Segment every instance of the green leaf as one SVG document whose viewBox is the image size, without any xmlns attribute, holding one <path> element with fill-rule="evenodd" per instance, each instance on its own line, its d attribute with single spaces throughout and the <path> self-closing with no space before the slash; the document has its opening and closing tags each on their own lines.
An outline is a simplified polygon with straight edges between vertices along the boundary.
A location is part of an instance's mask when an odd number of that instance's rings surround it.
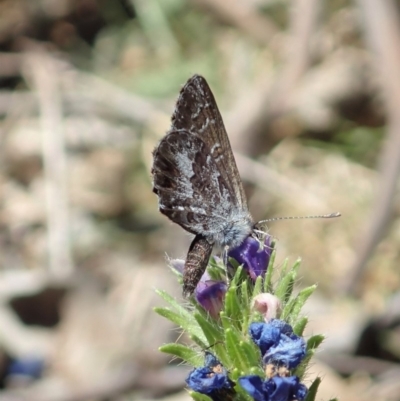
<svg viewBox="0 0 400 401">
<path fill-rule="evenodd" d="M 298 376 L 301 380 L 302 379 L 305 373 L 308 366 L 310 360 L 313 356 L 315 354 L 315 350 L 313 349 L 311 349 L 306 352 L 306 356 L 303 359 L 301 363 L 294 371 L 294 375 Z"/>
<path fill-rule="evenodd" d="M 275 294 L 285 305 L 288 301 L 292 293 L 295 280 L 297 276 L 298 270 L 301 262 L 299 258 L 294 264 L 287 274 L 284 275 L 280 281 L 276 289 Z"/>
<path fill-rule="evenodd" d="M 295 303 L 295 298 L 291 299 L 287 302 L 282 311 L 280 317 L 281 319 L 289 322 L 290 323 L 292 322 L 290 313 L 293 308 Z"/>
<path fill-rule="evenodd" d="M 314 401 L 316 397 L 318 388 L 321 382 L 321 378 L 319 377 L 317 377 L 313 382 L 308 390 L 307 397 L 306 395 L 305 401 Z"/>
<path fill-rule="evenodd" d="M 322 343 L 325 338 L 325 336 L 320 334 L 318 334 L 309 338 L 307 342 L 307 350 L 316 349 Z"/>
<path fill-rule="evenodd" d="M 187 321 L 183 318 L 182 317 L 182 316 L 168 308 L 159 307 L 155 307 L 153 310 L 158 314 L 163 317 L 164 317 L 174 323 L 181 327 L 183 327 L 181 325 L 187 326 L 186 325 Z"/>
<path fill-rule="evenodd" d="M 192 366 L 199 367 L 204 365 L 204 354 L 203 356 L 197 351 L 186 346 L 180 344 L 170 343 L 171 344 L 166 344 L 158 348 L 161 352 L 173 355 L 185 361 Z"/>
<path fill-rule="evenodd" d="M 245 361 L 246 367 L 244 370 L 244 374 L 250 374 L 251 370 L 253 367 L 261 365 L 261 357 L 259 349 L 254 343 L 245 341 L 241 341 L 239 344 L 240 351 L 244 361 Z"/>
<path fill-rule="evenodd" d="M 186 317 L 179 314 L 173 311 L 168 308 L 163 308 L 157 307 L 153 309 L 156 313 L 165 318 L 176 324 L 188 333 L 191 337 L 199 339 L 202 343 L 206 343 L 207 340 L 197 322 L 192 314 L 190 319 L 186 319 Z"/>
<path fill-rule="evenodd" d="M 192 398 L 193 400 L 198 401 L 212 401 L 212 399 L 206 395 L 204 394 L 199 393 L 192 391 L 190 391 L 189 394 Z"/>
<path fill-rule="evenodd" d="M 245 363 L 241 359 L 239 345 L 241 341 L 245 340 L 245 336 L 237 329 L 232 325 L 232 320 L 227 316 L 225 312 L 221 312 L 220 316 L 224 331 L 225 337 L 225 347 L 228 353 L 229 363 L 227 367 L 229 370 L 233 367 L 243 370 L 243 367 L 245 367 Z"/>
<path fill-rule="evenodd" d="M 235 269 L 235 273 L 231 281 L 230 286 L 231 287 L 235 287 L 239 286 L 243 279 L 242 275 L 243 273 L 243 265 L 238 265 L 237 261 L 235 259 L 231 258 L 229 258 L 230 262 L 231 262 Z"/>
<path fill-rule="evenodd" d="M 250 374 L 253 375 L 257 375 L 264 379 L 265 379 L 265 373 L 264 369 L 263 369 L 259 367 L 255 366 L 250 369 Z"/>
<path fill-rule="evenodd" d="M 236 367 L 232 369 L 229 373 L 230 373 L 229 376 L 232 380 L 236 382 L 237 380 L 241 375 L 241 371 L 237 368 Z"/>
<path fill-rule="evenodd" d="M 241 308 L 237 293 L 239 288 L 231 286 L 226 293 L 225 297 L 225 301 L 224 310 L 226 317 L 230 318 L 231 327 L 232 326 L 238 327 L 241 331 Z"/>
<path fill-rule="evenodd" d="M 261 293 L 262 293 L 263 283 L 263 278 L 260 276 L 258 276 L 254 285 L 254 288 L 252 296 L 253 298 Z"/>
<path fill-rule="evenodd" d="M 213 318 L 207 318 L 203 315 L 198 312 L 193 315 L 201 328 L 203 333 L 206 338 L 209 345 L 212 345 L 219 341 L 223 341 L 224 337 L 221 328 L 216 321 L 210 320 Z"/>
<path fill-rule="evenodd" d="M 191 336 L 195 338 L 199 338 L 202 342 L 206 342 L 206 339 L 193 314 L 177 302 L 177 300 L 164 291 L 160 290 L 155 290 L 174 310 L 173 312 L 168 308 L 160 308 L 158 307 L 154 308 L 155 312 L 173 322 L 179 326 Z"/>
<path fill-rule="evenodd" d="M 289 260 L 290 259 L 286 258 L 283 263 L 281 269 L 280 273 L 281 277 L 285 276 L 288 272 Z"/>
<path fill-rule="evenodd" d="M 224 339 L 224 342 L 216 343 L 213 348 L 212 346 L 212 351 L 217 358 L 224 366 L 229 367 L 230 365 L 230 357 L 226 348 L 226 344 Z"/>
<path fill-rule="evenodd" d="M 189 335 L 189 338 L 203 350 L 209 348 L 210 344 L 206 343 L 202 338 L 196 337 L 198 336 L 191 334 L 193 335 Z"/>
<path fill-rule="evenodd" d="M 243 373 L 246 369 L 246 362 L 243 358 L 241 353 L 241 349 L 239 345 L 242 339 L 240 334 L 234 328 L 230 328 L 225 330 L 225 337 L 226 345 L 232 365 Z"/>
<path fill-rule="evenodd" d="M 212 280 L 220 281 L 225 279 L 226 271 L 225 267 L 219 262 L 216 262 L 214 258 L 211 258 L 208 265 L 207 270 Z"/>
<path fill-rule="evenodd" d="M 273 250 L 268 266 L 266 274 L 264 280 L 264 292 L 271 293 L 273 293 L 272 281 L 272 277 L 274 270 L 274 265 L 276 254 L 276 250 Z"/>
<path fill-rule="evenodd" d="M 304 316 L 299 319 L 293 327 L 293 333 L 299 336 L 303 336 L 303 333 L 306 326 L 308 322 L 308 318 Z"/>
<path fill-rule="evenodd" d="M 316 285 L 312 285 L 312 286 L 306 288 L 300 291 L 300 292 L 295 299 L 295 302 L 290 312 L 290 318 L 291 322 L 295 322 L 297 319 L 300 312 L 305 303 L 308 299 L 313 293 L 317 287 Z"/>
<path fill-rule="evenodd" d="M 248 280 L 244 280 L 239 289 L 240 293 L 240 300 L 241 306 L 240 304 L 241 312 L 242 330 L 243 332 L 247 331 L 248 323 L 249 325 L 250 311 L 250 305 L 251 301 L 250 300 L 249 293 Z"/>
<path fill-rule="evenodd" d="M 166 292 L 162 290 L 156 290 L 156 293 L 162 297 L 175 311 L 183 317 L 189 320 L 190 321 L 195 322 L 194 318 L 191 312 L 190 312 L 186 309 L 173 297 Z"/>
</svg>

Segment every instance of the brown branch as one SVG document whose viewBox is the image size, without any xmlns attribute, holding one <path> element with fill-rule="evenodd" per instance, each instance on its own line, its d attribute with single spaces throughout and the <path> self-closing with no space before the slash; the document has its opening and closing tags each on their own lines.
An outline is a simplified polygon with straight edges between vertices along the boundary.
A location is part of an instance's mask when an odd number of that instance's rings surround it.
<svg viewBox="0 0 400 401">
<path fill-rule="evenodd" d="M 238 0 L 195 0 L 196 3 L 207 8 L 217 15 L 221 19 L 237 27 L 260 43 L 269 46 L 275 46 L 272 42 L 279 30 L 275 23 L 265 16 L 260 14 L 249 2 Z"/>
<path fill-rule="evenodd" d="M 67 177 L 66 156 L 64 142 L 63 121 L 61 101 L 59 90 L 59 78 L 60 72 L 53 59 L 49 57 L 43 52 L 36 52 L 26 56 L 26 64 L 24 68 L 24 74 L 28 81 L 37 93 L 39 103 L 42 128 L 42 146 L 45 176 L 45 190 L 47 213 L 47 218 L 49 265 L 49 270 L 53 275 L 63 279 L 69 276 L 72 271 L 72 259 L 69 238 L 68 199 L 66 191 L 67 185 L 66 181 Z"/>
<path fill-rule="evenodd" d="M 279 76 L 258 84 L 257 94 L 251 93 L 246 100 L 240 99 L 235 112 L 231 113 L 233 117 L 229 123 L 229 130 L 234 147 L 240 148 L 245 154 L 256 155 L 259 148 L 259 138 L 264 138 L 272 119 L 276 118 L 287 112 L 291 105 L 291 96 L 301 78 L 307 69 L 310 62 L 310 42 L 319 18 L 321 4 L 320 0 L 297 0 L 294 4 L 291 13 L 290 35 L 288 42 L 285 64 Z M 243 103 L 249 103 L 253 106 L 243 114 Z"/>
<path fill-rule="evenodd" d="M 342 375 L 351 375 L 358 371 L 362 371 L 373 376 L 381 375 L 394 369 L 400 373 L 400 368 L 398 364 L 370 357 L 358 356 L 338 353 L 324 352 L 318 355 L 318 359 L 326 364 Z"/>
<path fill-rule="evenodd" d="M 4 78 L 11 77 L 19 76 L 21 71 L 21 67 L 23 59 L 23 55 L 16 53 L 0 53 L 0 77 Z"/>
<path fill-rule="evenodd" d="M 235 157 L 243 180 L 258 186 L 288 202 L 294 201 L 297 207 L 301 207 L 301 204 L 311 206 L 311 209 L 326 211 L 333 210 L 325 201 L 304 188 L 300 185 L 277 172 L 260 163 L 242 155 L 241 153 L 236 152 Z"/>
<path fill-rule="evenodd" d="M 398 18 L 398 11 L 393 1 L 389 0 L 357 0 L 362 13 L 365 32 L 369 45 L 375 56 L 375 62 L 381 78 L 382 87 L 386 102 L 387 124 L 387 136 L 380 155 L 379 172 L 380 176 L 376 185 L 376 195 L 370 216 L 367 220 L 366 229 L 362 230 L 363 235 L 358 247 L 357 258 L 352 269 L 352 278 L 347 278 L 342 287 L 347 293 L 355 295 L 358 291 L 360 282 L 363 275 L 366 264 L 384 235 L 390 222 L 393 211 L 393 203 L 396 185 L 400 170 L 400 115 L 399 111 L 400 99 L 400 24 Z"/>
</svg>

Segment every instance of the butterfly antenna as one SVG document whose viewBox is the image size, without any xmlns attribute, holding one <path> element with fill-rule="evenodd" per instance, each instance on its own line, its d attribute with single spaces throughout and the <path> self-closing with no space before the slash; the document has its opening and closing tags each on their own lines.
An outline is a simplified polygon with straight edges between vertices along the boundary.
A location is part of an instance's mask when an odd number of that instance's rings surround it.
<svg viewBox="0 0 400 401">
<path fill-rule="evenodd" d="M 333 213 L 321 215 L 301 216 L 278 217 L 276 217 L 260 221 L 256 224 L 261 224 L 274 221 L 283 220 L 303 219 L 309 219 L 322 218 L 326 219 L 340 217 L 342 213 L 337 212 L 333 212 Z"/>
</svg>

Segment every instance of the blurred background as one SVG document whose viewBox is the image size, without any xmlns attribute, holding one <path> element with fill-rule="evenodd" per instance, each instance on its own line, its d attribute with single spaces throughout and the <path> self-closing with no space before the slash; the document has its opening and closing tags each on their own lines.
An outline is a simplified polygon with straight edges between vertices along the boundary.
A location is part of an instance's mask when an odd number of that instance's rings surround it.
<svg viewBox="0 0 400 401">
<path fill-rule="evenodd" d="M 162 302 L 153 289 L 161 287 L 179 298 L 181 290 L 166 264 L 166 255 L 184 259 L 191 237 L 159 213 L 150 175 L 153 148 L 169 128 L 171 116 L 180 88 L 194 72 L 205 76 L 214 93 L 226 125 L 255 221 L 276 216 L 311 215 L 341 211 L 341 219 L 271 222 L 269 231 L 277 240 L 277 264 L 302 258 L 301 287 L 317 282 L 319 287 L 305 308 L 310 320 L 307 334 L 324 333 L 328 337 L 308 374 L 323 376 L 320 400 L 336 396 L 343 400 L 400 400 L 400 252 L 400 213 L 397 187 L 400 159 L 400 3 L 388 0 L 292 0 L 0 0 L 0 401 L 44 401 L 190 399 L 182 387 L 189 369 L 156 349 L 165 342 L 189 340 L 151 310 Z"/>
</svg>

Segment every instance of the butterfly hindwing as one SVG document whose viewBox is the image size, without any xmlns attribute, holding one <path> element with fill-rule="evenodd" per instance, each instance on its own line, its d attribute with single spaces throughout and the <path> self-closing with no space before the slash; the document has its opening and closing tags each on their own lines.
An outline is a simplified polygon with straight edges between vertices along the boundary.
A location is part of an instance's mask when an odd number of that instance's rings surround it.
<svg viewBox="0 0 400 401">
<path fill-rule="evenodd" d="M 194 234 L 201 234 L 207 237 L 225 226 L 235 209 L 229 187 L 210 154 L 207 144 L 199 137 L 184 130 L 170 132 L 163 138 L 154 152 L 153 177 L 154 192 L 159 196 L 159 208 L 161 212 L 188 231 Z"/>
</svg>

